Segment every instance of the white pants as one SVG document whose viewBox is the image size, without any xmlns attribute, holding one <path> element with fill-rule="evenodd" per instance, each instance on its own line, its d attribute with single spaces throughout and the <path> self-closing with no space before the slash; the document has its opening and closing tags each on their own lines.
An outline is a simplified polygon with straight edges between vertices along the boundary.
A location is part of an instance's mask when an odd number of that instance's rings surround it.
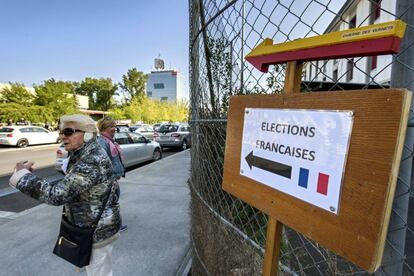
<svg viewBox="0 0 414 276">
<path fill-rule="evenodd" d="M 113 247 L 112 243 L 103 247 L 95 249 L 92 249 L 92 254 L 91 258 L 90 263 L 87 267 L 86 265 L 86 271 L 88 276 L 112 276 L 112 251 Z"/>
</svg>

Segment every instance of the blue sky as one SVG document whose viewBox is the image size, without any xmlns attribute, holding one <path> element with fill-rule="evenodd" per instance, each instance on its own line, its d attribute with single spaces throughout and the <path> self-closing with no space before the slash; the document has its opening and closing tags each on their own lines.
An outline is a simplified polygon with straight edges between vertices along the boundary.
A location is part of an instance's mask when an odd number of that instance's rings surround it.
<svg viewBox="0 0 414 276">
<path fill-rule="evenodd" d="M 148 73 L 153 69 L 153 60 L 160 54 L 164 60 L 166 68 L 174 68 L 181 72 L 188 84 L 188 0 L 71 0 L 67 1 L 51 0 L 0 0 L 0 83 L 13 82 L 21 82 L 28 86 L 39 83 L 50 78 L 59 80 L 80 81 L 86 77 L 109 77 L 118 83 L 129 68 L 135 67 L 139 70 Z"/>
</svg>

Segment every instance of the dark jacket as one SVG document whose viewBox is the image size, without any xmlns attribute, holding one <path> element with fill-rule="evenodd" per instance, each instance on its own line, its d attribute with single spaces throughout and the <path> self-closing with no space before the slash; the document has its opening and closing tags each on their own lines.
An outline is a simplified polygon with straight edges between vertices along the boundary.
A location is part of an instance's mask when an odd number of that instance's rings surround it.
<svg viewBox="0 0 414 276">
<path fill-rule="evenodd" d="M 96 219 L 102 207 L 105 195 L 110 185 L 116 182 L 113 172 L 111 162 L 107 155 L 95 140 L 97 139 L 92 139 L 80 148 L 69 154 L 70 159 L 65 177 L 60 181 L 56 183 L 51 183 L 33 174 L 29 173 L 23 176 L 19 181 L 16 186 L 22 192 L 42 202 L 52 205 L 65 205 L 66 213 L 68 220 L 72 223 L 80 227 L 91 226 Z M 94 236 L 94 243 L 101 242 L 117 234 L 120 228 L 121 220 L 118 198 L 115 194 L 116 185 L 112 185 L 110 196 L 96 230 Z"/>
</svg>

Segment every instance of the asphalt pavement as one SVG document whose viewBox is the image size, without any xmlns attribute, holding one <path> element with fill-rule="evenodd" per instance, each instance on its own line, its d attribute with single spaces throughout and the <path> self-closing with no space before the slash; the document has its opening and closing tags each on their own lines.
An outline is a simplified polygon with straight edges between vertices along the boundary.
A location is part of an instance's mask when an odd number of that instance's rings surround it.
<svg viewBox="0 0 414 276">
<path fill-rule="evenodd" d="M 190 196 L 187 184 L 190 174 L 190 152 L 187 150 L 158 161 L 128 172 L 125 179 L 120 180 L 121 190 L 121 212 L 124 222 L 129 227 L 114 244 L 113 259 L 113 275 L 186 275 L 189 268 L 189 260 L 190 240 L 189 236 L 190 224 L 189 206 Z M 52 254 L 52 250 L 57 237 L 62 207 L 58 207 L 42 204 L 33 208 L 0 219 L 0 239 L 1 243 L 0 260 L 0 275 L 57 275 L 61 276 L 70 275 L 86 275 L 85 271 L 77 273 L 75 267 Z"/>
</svg>

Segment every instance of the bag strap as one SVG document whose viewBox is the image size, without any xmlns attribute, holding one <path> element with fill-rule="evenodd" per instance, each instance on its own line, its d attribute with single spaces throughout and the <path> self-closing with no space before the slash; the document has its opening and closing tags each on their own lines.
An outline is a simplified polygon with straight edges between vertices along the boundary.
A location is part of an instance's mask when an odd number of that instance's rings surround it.
<svg viewBox="0 0 414 276">
<path fill-rule="evenodd" d="M 113 182 L 112 181 L 109 187 L 109 191 L 108 191 L 104 202 L 100 211 L 99 215 L 92 225 L 92 227 L 96 228 L 99 221 L 102 215 L 108 201 L 110 196 L 113 184 Z"/>
<path fill-rule="evenodd" d="M 92 227 L 95 228 L 96 228 L 99 221 L 102 215 L 107 203 L 112 190 L 113 182 L 112 182 L 109 187 L 108 191 L 106 192 L 106 196 L 101 209 L 99 214 L 96 220 L 92 223 Z M 64 204 L 63 211 L 64 212 L 66 212 L 66 209 Z M 69 212 L 71 212 L 70 209 Z M 71 215 L 72 217 L 72 214 Z"/>
</svg>

